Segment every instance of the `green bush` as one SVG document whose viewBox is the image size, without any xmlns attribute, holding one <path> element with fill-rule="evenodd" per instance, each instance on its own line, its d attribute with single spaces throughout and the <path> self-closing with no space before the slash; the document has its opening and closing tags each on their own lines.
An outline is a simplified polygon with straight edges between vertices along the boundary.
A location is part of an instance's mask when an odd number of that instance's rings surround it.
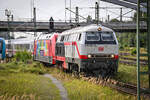
<svg viewBox="0 0 150 100">
<path fill-rule="evenodd" d="M 135 55 L 137 53 L 136 48 L 135 48 L 131 50 L 131 55 Z"/>
<path fill-rule="evenodd" d="M 16 52 L 15 56 L 14 57 L 16 61 L 18 61 L 27 62 L 27 61 L 32 59 L 32 55 L 29 51 L 28 53 L 25 49 L 25 51 L 20 51 Z"/>
<path fill-rule="evenodd" d="M 120 50 L 124 50 L 124 46 L 123 48 L 122 44 L 119 48 Z"/>
</svg>

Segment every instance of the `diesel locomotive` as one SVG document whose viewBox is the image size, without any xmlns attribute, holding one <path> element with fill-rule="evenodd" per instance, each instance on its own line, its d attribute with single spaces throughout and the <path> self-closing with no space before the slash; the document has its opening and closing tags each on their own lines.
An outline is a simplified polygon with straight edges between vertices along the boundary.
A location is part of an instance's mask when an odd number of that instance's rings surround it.
<svg viewBox="0 0 150 100">
<path fill-rule="evenodd" d="M 57 64 L 61 65 L 64 69 L 66 69 L 70 71 L 83 72 L 88 72 L 103 76 L 111 75 L 117 72 L 118 68 L 118 57 L 119 59 L 118 50 L 118 42 L 115 33 L 112 29 L 100 25 L 96 25 L 94 24 L 88 26 L 80 27 L 65 31 L 61 33 L 54 33 L 47 35 L 39 37 L 34 41 L 34 60 L 52 64 Z"/>
</svg>

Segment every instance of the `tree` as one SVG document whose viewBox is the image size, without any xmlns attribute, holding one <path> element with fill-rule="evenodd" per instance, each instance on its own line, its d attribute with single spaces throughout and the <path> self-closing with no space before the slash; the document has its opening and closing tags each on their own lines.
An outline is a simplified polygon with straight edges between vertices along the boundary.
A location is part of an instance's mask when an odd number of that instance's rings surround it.
<svg viewBox="0 0 150 100">
<path fill-rule="evenodd" d="M 121 22 L 117 19 L 111 19 L 110 22 Z"/>
<path fill-rule="evenodd" d="M 87 18 L 87 23 L 92 22 L 92 18 L 89 14 Z"/>
<path fill-rule="evenodd" d="M 135 12 L 133 17 L 132 20 L 132 21 L 136 21 L 137 17 L 137 12 Z M 147 16 L 147 14 L 143 12 L 141 16 L 144 18 L 148 17 Z"/>
</svg>

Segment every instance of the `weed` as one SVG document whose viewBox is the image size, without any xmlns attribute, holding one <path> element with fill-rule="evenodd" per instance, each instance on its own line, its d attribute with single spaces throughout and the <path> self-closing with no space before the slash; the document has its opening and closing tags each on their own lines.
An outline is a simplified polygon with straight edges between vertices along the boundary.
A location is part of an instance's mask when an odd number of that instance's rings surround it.
<svg viewBox="0 0 150 100">
<path fill-rule="evenodd" d="M 131 50 L 131 55 L 135 55 L 137 53 L 136 48 L 135 48 Z"/>
</svg>

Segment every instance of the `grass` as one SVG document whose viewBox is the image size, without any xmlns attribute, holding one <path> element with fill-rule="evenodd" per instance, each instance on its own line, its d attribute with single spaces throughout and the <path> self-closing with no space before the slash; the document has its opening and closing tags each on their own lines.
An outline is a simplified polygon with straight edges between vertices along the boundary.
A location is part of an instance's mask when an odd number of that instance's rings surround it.
<svg viewBox="0 0 150 100">
<path fill-rule="evenodd" d="M 44 67 L 41 63 L 37 62 L 30 61 L 30 63 L 18 62 L 12 61 L 14 62 L 4 63 L 0 64 L 0 72 L 15 73 L 23 72 L 24 73 L 31 73 L 38 74 L 42 74 L 46 73 L 46 69 Z"/>
<path fill-rule="evenodd" d="M 43 65 L 37 62 L 32 62 L 31 60 L 31 62 L 27 64 L 28 63 L 19 62 L 15 62 L 0 64 L 0 100 L 60 100 L 59 90 L 56 87 L 51 81 L 49 78 L 46 78 L 41 75 L 45 73 L 46 73 L 46 69 L 43 66 Z"/>
<path fill-rule="evenodd" d="M 64 86 L 67 90 L 70 100 L 133 100 L 137 99 L 135 96 L 124 94 L 112 89 L 108 87 L 104 87 L 100 85 L 78 79 L 74 77 L 73 78 L 71 74 L 67 74 L 56 68 L 45 68 L 42 64 L 38 62 L 34 62 L 28 59 L 28 58 L 23 62 L 21 62 L 25 60 L 20 60 L 16 58 L 13 62 L 0 64 L 0 100 L 60 100 L 60 97 L 58 89 L 56 88 L 54 84 L 52 84 L 51 80 L 42 76 L 45 73 L 49 72 L 58 79 L 62 81 Z M 130 83 L 136 84 L 136 67 L 134 66 L 129 66 L 120 64 L 119 67 L 119 71 L 115 79 L 125 82 Z M 148 77 L 144 76 L 142 76 L 142 83 L 141 81 L 142 86 L 147 87 L 148 87 Z M 142 67 L 141 70 L 147 70 L 146 67 Z"/>
<path fill-rule="evenodd" d="M 137 97 L 133 96 L 125 94 L 119 93 L 119 92 L 108 87 L 104 87 L 100 85 L 95 84 L 90 82 L 84 81 L 83 80 L 72 77 L 72 75 L 71 74 L 67 74 L 56 68 L 53 68 L 49 69 L 50 73 L 54 76 L 58 78 L 57 79 L 61 80 L 63 83 L 65 88 L 67 89 L 68 95 L 70 99 L 71 100 L 135 100 L 136 98 Z"/>
<path fill-rule="evenodd" d="M 122 50 L 119 51 L 124 53 L 124 51 L 128 53 L 131 53 L 131 50 L 136 49 L 136 47 L 126 47 Z M 140 52 L 142 53 L 146 53 L 147 52 L 146 48 L 140 48 Z"/>
<path fill-rule="evenodd" d="M 119 64 L 119 67 L 117 76 L 114 78 L 116 79 L 123 82 L 135 84 L 136 86 L 137 80 L 137 75 L 136 66 L 132 66 L 128 65 Z M 141 86 L 144 87 L 148 87 L 148 75 L 141 75 Z M 141 67 L 141 71 L 145 71 L 148 70 L 148 67 L 143 67 L 145 66 Z"/>
<path fill-rule="evenodd" d="M 131 54 L 131 51 L 134 49 L 136 49 L 136 47 L 127 47 L 123 50 L 119 50 L 119 53 L 129 53 L 131 55 L 125 55 L 122 57 L 132 58 L 136 59 L 136 54 L 134 55 Z M 146 54 L 147 52 L 145 48 L 140 48 L 140 53 Z M 145 60 L 149 59 L 148 58 L 147 56 L 141 56 L 140 59 Z"/>
</svg>

